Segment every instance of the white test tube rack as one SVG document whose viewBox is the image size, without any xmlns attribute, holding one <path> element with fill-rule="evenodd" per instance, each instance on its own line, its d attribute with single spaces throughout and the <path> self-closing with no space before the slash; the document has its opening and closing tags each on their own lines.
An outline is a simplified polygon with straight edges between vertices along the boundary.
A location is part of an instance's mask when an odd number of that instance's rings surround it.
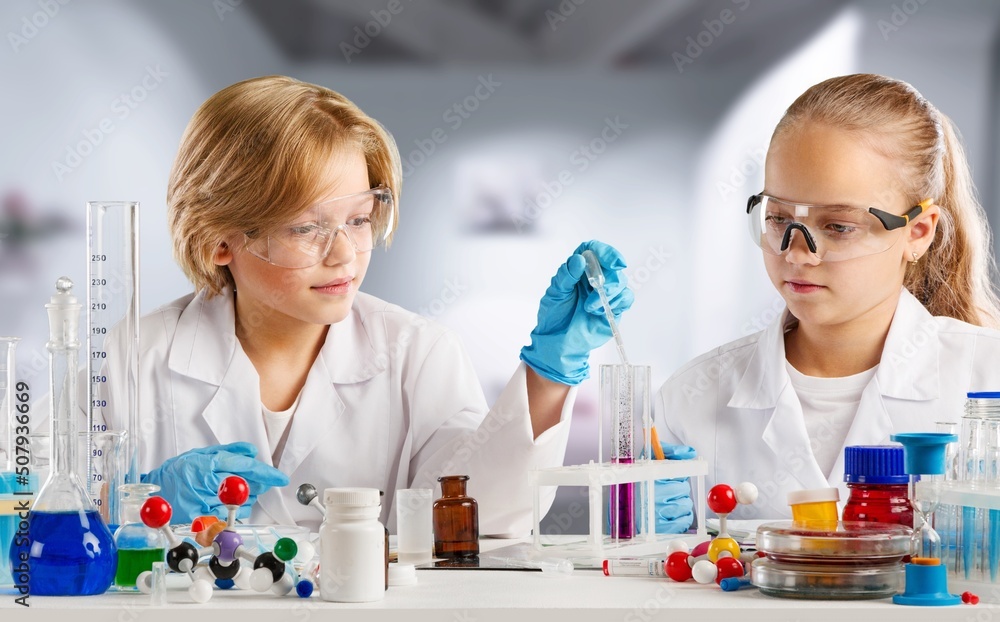
<svg viewBox="0 0 1000 622">
<path fill-rule="evenodd" d="M 985 487 L 982 482 L 954 481 L 938 482 L 940 487 L 938 507 L 934 516 L 935 528 L 943 538 L 943 547 L 952 547 L 945 551 L 942 562 L 948 565 L 948 581 L 949 593 L 958 594 L 968 590 L 979 596 L 982 602 L 1000 604 L 1000 574 L 996 582 L 991 581 L 988 569 L 970 572 L 967 579 L 965 570 L 957 567 L 959 559 L 963 557 L 963 548 L 967 543 L 955 544 L 962 530 L 957 524 L 950 527 L 951 533 L 940 533 L 944 530 L 939 528 L 941 518 L 953 508 L 952 513 L 953 518 L 961 519 L 963 508 L 974 508 L 979 511 L 1000 510 L 1000 489 Z M 988 517 L 981 531 L 976 531 L 977 549 L 972 557 L 982 557 L 982 549 L 989 546 Z M 927 483 L 917 482 L 917 497 L 921 499 L 929 499 Z"/>
<path fill-rule="evenodd" d="M 533 489 L 533 543 L 536 550 L 544 550 L 546 555 L 574 559 L 591 559 L 598 565 L 602 559 L 666 553 L 670 540 L 685 539 L 691 545 L 704 541 L 708 538 L 704 520 L 706 513 L 706 494 L 704 478 L 708 471 L 707 461 L 698 458 L 690 460 L 646 460 L 631 464 L 598 463 L 533 470 L 531 474 Z M 589 530 L 584 541 L 579 535 L 543 536 L 540 528 L 541 514 L 540 509 L 541 488 L 554 486 L 588 487 Z M 692 484 L 692 498 L 696 500 L 694 534 L 655 534 L 655 505 L 652 501 L 655 479 L 689 477 Z M 614 538 L 603 534 L 604 516 L 603 487 L 634 482 L 640 490 L 643 512 L 640 516 L 640 533 L 629 539 Z"/>
</svg>

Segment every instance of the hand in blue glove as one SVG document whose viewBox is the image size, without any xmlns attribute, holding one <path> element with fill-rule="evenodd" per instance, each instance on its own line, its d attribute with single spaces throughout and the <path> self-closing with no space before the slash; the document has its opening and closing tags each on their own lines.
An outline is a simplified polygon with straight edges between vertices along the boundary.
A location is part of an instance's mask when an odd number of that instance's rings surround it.
<svg viewBox="0 0 1000 622">
<path fill-rule="evenodd" d="M 237 475 L 246 479 L 250 492 L 250 497 L 237 513 L 237 517 L 243 519 L 249 518 L 251 508 L 257 497 L 271 487 L 288 485 L 289 478 L 280 471 L 255 459 L 258 450 L 254 445 L 244 442 L 225 444 L 190 450 L 167 460 L 158 468 L 142 477 L 143 483 L 160 485 L 160 494 L 171 504 L 173 512 L 171 523 L 190 523 L 196 516 L 225 514 L 217 510 L 223 507 L 217 496 L 220 483 L 229 475 Z"/>
<path fill-rule="evenodd" d="M 656 480 L 654 484 L 654 495 L 656 522 L 656 534 L 676 534 L 686 532 L 691 526 L 693 522 L 693 503 L 691 497 L 691 487 L 687 477 L 682 478 L 664 479 Z M 683 445 L 675 445 L 660 443 L 666 459 L 677 460 L 692 459 L 696 457 L 696 451 L 691 447 Z"/>
<path fill-rule="evenodd" d="M 634 294 L 627 286 L 627 277 L 620 271 L 627 266 L 617 249 L 598 241 L 582 243 L 558 270 L 540 302 L 537 325 L 531 334 L 531 344 L 522 348 L 520 358 L 536 372 L 547 379 L 567 385 L 577 385 L 589 376 L 589 353 L 609 340 L 612 335 L 599 295 L 589 284 L 586 274 L 586 262 L 581 253 L 585 250 L 592 250 L 600 262 L 605 278 L 605 288 L 616 322 L 634 301 Z"/>
</svg>

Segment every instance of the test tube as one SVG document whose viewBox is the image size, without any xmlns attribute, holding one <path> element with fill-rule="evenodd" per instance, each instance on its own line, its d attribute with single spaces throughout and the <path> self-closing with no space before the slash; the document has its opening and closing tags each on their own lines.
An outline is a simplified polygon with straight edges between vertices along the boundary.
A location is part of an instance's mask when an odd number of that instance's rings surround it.
<svg viewBox="0 0 1000 622">
<path fill-rule="evenodd" d="M 636 449 L 640 450 L 640 459 L 648 459 L 650 452 L 650 367 L 641 365 L 602 365 L 600 369 L 601 374 L 600 393 L 601 417 L 608 417 L 610 421 L 611 441 L 611 464 L 616 465 L 629 465 L 637 462 Z M 609 511 L 610 533 L 613 539 L 630 539 L 637 533 L 635 519 L 635 483 L 614 484 L 610 488 Z M 640 521 L 644 524 L 645 512 L 640 512 Z M 641 524 L 639 530 L 645 532 L 648 526 Z M 636 447 L 636 439 L 641 439 L 641 444 Z"/>
<path fill-rule="evenodd" d="M 958 559 L 956 552 L 959 540 L 957 531 L 959 508 L 953 505 L 940 505 L 935 514 L 935 528 L 938 532 L 942 541 L 942 563 L 948 567 L 949 571 L 956 572 Z M 954 482 L 960 480 L 960 464 L 958 443 L 950 443 L 946 446 L 945 455 L 945 474 L 944 478 L 946 482 Z M 951 422 L 935 422 L 935 432 L 958 435 L 958 424 Z"/>
<path fill-rule="evenodd" d="M 109 524 L 120 524 L 118 490 L 123 483 L 139 483 L 138 358 L 139 289 L 138 202 L 122 201 L 93 201 L 87 203 L 88 255 L 87 337 L 89 393 L 87 434 L 111 431 L 123 433 L 122 457 L 125 469 L 114 481 L 104 480 L 99 484 L 94 480 L 93 450 L 88 453 L 88 486 L 95 503 L 108 488 L 116 493 L 103 510 Z"/>
<path fill-rule="evenodd" d="M 1000 510 L 990 509 L 984 512 L 984 529 L 982 534 L 981 545 L 982 558 L 981 565 L 983 576 L 988 570 L 990 582 L 995 582 L 1000 568 Z M 1000 485 L 1000 477 L 998 477 L 998 468 L 1000 468 L 1000 420 L 993 418 L 983 420 L 986 427 L 984 457 L 984 484 L 987 489 L 994 490 Z"/>
<path fill-rule="evenodd" d="M 984 463 L 984 450 L 985 422 L 976 406 L 974 400 L 970 400 L 962 420 L 962 447 L 960 453 L 962 464 L 962 480 L 969 483 L 973 488 L 982 485 L 985 474 Z M 962 506 L 959 521 L 959 542 L 956 551 L 956 569 L 967 580 L 978 580 L 982 567 L 981 563 L 982 556 L 980 547 L 983 521 L 982 510 L 972 506 Z"/>
</svg>

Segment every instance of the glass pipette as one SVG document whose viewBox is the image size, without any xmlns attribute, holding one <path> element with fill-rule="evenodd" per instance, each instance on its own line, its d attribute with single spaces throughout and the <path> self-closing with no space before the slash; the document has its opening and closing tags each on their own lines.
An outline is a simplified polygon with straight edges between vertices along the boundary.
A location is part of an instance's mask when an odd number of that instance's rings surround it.
<svg viewBox="0 0 1000 622">
<path fill-rule="evenodd" d="M 590 250 L 584 250 L 582 254 L 586 262 L 586 273 L 590 284 L 594 290 L 598 292 L 605 314 L 610 326 L 618 351 L 622 363 L 628 366 L 628 360 L 624 349 L 623 342 L 611 309 L 610 303 L 604 288 L 605 281 L 602 269 L 595 253 Z"/>
</svg>

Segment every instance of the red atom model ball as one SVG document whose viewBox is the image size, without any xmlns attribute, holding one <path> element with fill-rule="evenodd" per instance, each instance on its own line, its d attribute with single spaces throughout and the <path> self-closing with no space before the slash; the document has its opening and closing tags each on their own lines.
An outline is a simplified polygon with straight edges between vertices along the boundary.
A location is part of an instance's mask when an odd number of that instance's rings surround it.
<svg viewBox="0 0 1000 622">
<path fill-rule="evenodd" d="M 718 484 L 710 489 L 707 499 L 707 504 L 711 510 L 717 514 L 728 514 L 735 510 L 737 506 L 737 499 L 733 488 L 726 484 Z"/>
<path fill-rule="evenodd" d="M 229 505 L 242 506 L 249 499 L 249 488 L 244 478 L 237 476 L 229 476 L 223 480 L 219 488 L 218 495 L 221 502 L 225 505 Z"/>
<path fill-rule="evenodd" d="M 692 578 L 692 570 L 689 561 L 689 554 L 682 551 L 677 551 L 670 554 L 665 564 L 665 569 L 668 576 L 673 580 L 677 582 L 684 582 Z"/>
<path fill-rule="evenodd" d="M 157 529 L 169 523 L 172 513 L 172 509 L 170 505 L 163 497 L 157 496 L 153 496 L 146 500 L 140 510 L 140 518 L 145 525 L 151 528 Z"/>
<path fill-rule="evenodd" d="M 738 559 L 731 557 L 722 557 L 717 560 L 716 565 L 718 570 L 716 580 L 716 584 L 720 583 L 723 578 L 744 577 L 744 569 L 743 565 Z"/>
</svg>

